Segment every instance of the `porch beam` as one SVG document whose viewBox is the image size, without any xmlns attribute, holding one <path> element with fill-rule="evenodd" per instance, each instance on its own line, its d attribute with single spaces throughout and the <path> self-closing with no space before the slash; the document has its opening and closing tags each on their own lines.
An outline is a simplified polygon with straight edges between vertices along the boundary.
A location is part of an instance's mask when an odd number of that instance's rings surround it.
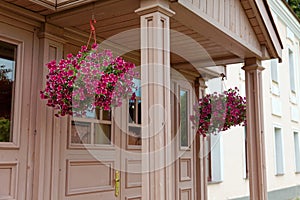
<svg viewBox="0 0 300 200">
<path fill-rule="evenodd" d="M 171 200 L 175 199 L 173 196 L 172 187 L 174 183 L 170 165 L 171 151 L 171 121 L 170 78 L 170 22 L 169 18 L 174 12 L 168 9 L 167 4 L 164 4 L 163 1 L 153 1 L 153 4 L 149 1 L 141 1 L 141 8 L 136 11 L 140 15 L 141 33 L 141 81 L 142 117 L 142 168 L 143 172 L 142 179 L 142 194 L 143 200 Z"/>
<path fill-rule="evenodd" d="M 245 71 L 246 90 L 247 108 L 247 148 L 249 167 L 249 176 L 250 198 L 252 200 L 267 200 L 267 190 L 266 175 L 265 152 L 264 132 L 263 121 L 263 106 L 262 83 L 262 72 L 264 69 L 261 65 L 261 61 L 256 58 L 249 58 L 245 60 L 245 65 L 243 68 Z"/>
</svg>

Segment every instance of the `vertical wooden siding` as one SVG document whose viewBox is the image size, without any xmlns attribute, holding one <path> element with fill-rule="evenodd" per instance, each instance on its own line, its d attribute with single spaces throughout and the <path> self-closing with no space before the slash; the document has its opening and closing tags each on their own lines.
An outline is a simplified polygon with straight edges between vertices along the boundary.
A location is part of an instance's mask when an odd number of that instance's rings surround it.
<svg viewBox="0 0 300 200">
<path fill-rule="evenodd" d="M 256 37 L 254 30 L 253 30 L 244 10 L 239 0 L 179 0 L 178 2 L 196 14 L 200 17 L 206 20 L 212 24 L 234 38 L 239 40 L 243 40 L 248 45 L 256 49 L 260 49 L 260 45 Z"/>
</svg>

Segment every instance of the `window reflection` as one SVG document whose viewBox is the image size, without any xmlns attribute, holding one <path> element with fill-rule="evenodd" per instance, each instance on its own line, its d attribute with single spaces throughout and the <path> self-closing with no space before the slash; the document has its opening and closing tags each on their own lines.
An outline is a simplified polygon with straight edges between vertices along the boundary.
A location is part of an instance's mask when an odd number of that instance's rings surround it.
<svg viewBox="0 0 300 200">
<path fill-rule="evenodd" d="M 188 112 L 187 107 L 188 109 L 188 92 L 183 90 L 180 90 L 180 128 L 181 132 L 180 136 L 181 146 L 184 147 L 188 147 Z"/>
<path fill-rule="evenodd" d="M 111 140 L 111 125 L 109 124 L 102 124 L 99 123 L 95 124 L 94 130 L 95 138 L 95 144 L 110 144 Z"/>
<path fill-rule="evenodd" d="M 80 144 L 101 145 L 109 145 L 111 144 L 112 134 L 112 122 L 111 124 L 112 115 L 111 111 L 106 111 L 98 109 L 96 109 L 93 111 L 87 112 L 87 117 L 85 118 L 74 118 L 71 123 L 71 144 Z"/>
<path fill-rule="evenodd" d="M 129 116 L 128 137 L 128 145 L 137 145 L 137 146 L 141 145 L 141 99 L 141 95 L 140 80 L 136 79 L 134 79 L 135 85 L 137 86 L 137 90 L 135 92 L 135 98 L 129 100 L 128 108 L 129 110 Z"/>
<path fill-rule="evenodd" d="M 71 136 L 71 143 L 84 144 L 90 144 L 91 142 L 91 124 L 89 123 L 76 121 L 72 121 Z"/>
<path fill-rule="evenodd" d="M 12 128 L 13 110 L 13 106 L 14 98 L 13 98 L 15 83 L 15 70 L 16 52 L 17 46 L 4 42 L 0 41 L 0 142 L 12 142 Z"/>
</svg>

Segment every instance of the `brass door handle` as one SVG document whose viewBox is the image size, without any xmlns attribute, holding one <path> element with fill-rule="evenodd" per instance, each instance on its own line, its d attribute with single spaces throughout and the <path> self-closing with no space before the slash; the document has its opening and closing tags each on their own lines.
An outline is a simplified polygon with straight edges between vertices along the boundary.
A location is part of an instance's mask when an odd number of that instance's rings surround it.
<svg viewBox="0 0 300 200">
<path fill-rule="evenodd" d="M 119 196 L 120 188 L 120 172 L 116 170 L 115 173 L 115 196 L 118 197 Z"/>
</svg>

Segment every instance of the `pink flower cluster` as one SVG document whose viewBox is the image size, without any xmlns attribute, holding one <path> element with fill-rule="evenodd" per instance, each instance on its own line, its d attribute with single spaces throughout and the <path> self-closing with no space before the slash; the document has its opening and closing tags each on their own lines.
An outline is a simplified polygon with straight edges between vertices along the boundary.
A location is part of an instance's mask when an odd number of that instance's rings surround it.
<svg viewBox="0 0 300 200">
<path fill-rule="evenodd" d="M 246 99 L 242 97 L 237 93 L 239 92 L 238 88 L 233 88 L 235 89 L 230 89 L 224 92 L 224 94 L 216 94 L 218 93 L 209 94 L 199 100 L 197 104 L 193 108 L 195 115 L 190 116 L 190 119 L 194 125 L 197 129 L 197 134 L 202 134 L 200 135 L 206 136 L 206 134 L 215 133 L 222 131 L 228 130 L 230 127 L 239 125 L 246 126 Z"/>
<path fill-rule="evenodd" d="M 108 50 L 100 52 L 97 45 L 93 45 L 91 50 L 88 50 L 86 46 L 83 46 L 76 56 L 69 54 L 66 59 L 62 59 L 59 63 L 52 61 L 47 64 L 50 73 L 46 77 L 47 81 L 45 90 L 40 92 L 40 97 L 47 100 L 47 105 L 58 110 L 57 116 L 71 115 L 80 116 L 84 116 L 87 111 L 92 111 L 96 108 L 107 110 L 122 104 L 122 99 L 131 95 L 135 87 L 133 79 L 137 74 L 134 70 L 135 66 L 133 63 L 127 62 L 120 57 L 113 58 L 112 52 Z"/>
</svg>

